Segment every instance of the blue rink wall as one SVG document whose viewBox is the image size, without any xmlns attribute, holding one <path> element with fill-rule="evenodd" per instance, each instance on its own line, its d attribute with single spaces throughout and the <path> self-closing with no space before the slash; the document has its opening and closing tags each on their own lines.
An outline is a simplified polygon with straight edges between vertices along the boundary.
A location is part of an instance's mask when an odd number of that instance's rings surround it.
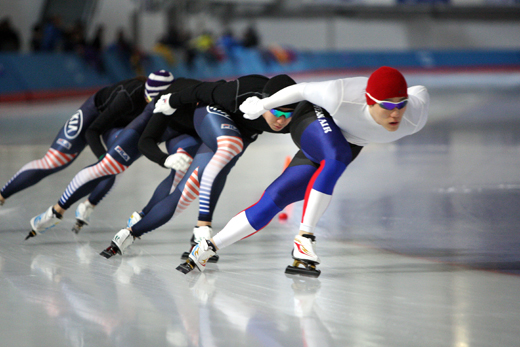
<svg viewBox="0 0 520 347">
<path fill-rule="evenodd" d="M 208 61 L 202 56 L 197 56 L 190 70 L 183 62 L 170 66 L 162 56 L 153 54 L 143 59 L 141 63 L 142 71 L 147 74 L 155 70 L 164 69 L 170 70 L 174 75 L 206 80 L 221 78 L 230 78 L 247 74 L 260 74 L 271 75 L 281 73 L 294 73 L 317 72 L 325 70 L 369 70 L 385 65 L 403 69 L 412 69 L 428 71 L 451 69 L 459 70 L 476 69 L 520 69 L 520 50 L 466 50 L 462 51 L 444 50 L 435 51 L 431 50 L 384 52 L 373 51 L 309 52 L 285 51 L 277 55 L 267 51 L 241 49 L 234 52 L 233 57 L 214 63 Z M 106 72 L 102 74 L 81 57 L 75 54 L 61 53 L 43 53 L 21 54 L 6 53 L 0 54 L 0 101 L 20 101 L 90 93 L 105 85 L 136 76 L 136 72 L 127 59 L 119 56 L 115 51 L 109 50 L 104 53 L 103 60 Z"/>
</svg>

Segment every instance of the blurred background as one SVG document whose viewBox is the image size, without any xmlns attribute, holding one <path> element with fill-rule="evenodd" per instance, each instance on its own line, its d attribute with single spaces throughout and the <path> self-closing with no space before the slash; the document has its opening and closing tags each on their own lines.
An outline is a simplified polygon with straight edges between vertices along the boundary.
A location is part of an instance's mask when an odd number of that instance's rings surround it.
<svg viewBox="0 0 520 347">
<path fill-rule="evenodd" d="M 159 69 L 168 69 L 176 75 L 203 79 L 232 78 L 244 74 L 257 73 L 270 75 L 283 72 L 292 74 L 335 70 L 370 71 L 381 65 L 389 65 L 406 70 L 433 72 L 441 70 L 518 70 L 520 66 L 520 0 L 25 0 L 11 1 L 1 0 L 0 8 L 0 101 L 17 101 L 90 93 L 107 84 Z"/>
<path fill-rule="evenodd" d="M 518 347 L 520 319 L 520 232 L 520 175 L 520 0 L 220 0 L 0 0 L 0 183 L 6 183 L 23 164 L 42 156 L 64 122 L 71 116 L 90 94 L 110 83 L 160 69 L 171 70 L 175 75 L 210 80 L 255 73 L 266 74 L 289 73 L 298 82 L 368 75 L 382 64 L 400 68 L 410 85 L 426 85 L 432 98 L 427 126 L 417 134 L 389 144 L 369 144 L 336 184 L 334 198 L 318 226 L 321 276 L 316 280 L 284 275 L 284 268 L 291 263 L 290 249 L 303 207 L 302 202 L 287 207 L 288 218 L 277 218 L 260 233 L 220 252 L 219 264 L 209 264 L 207 271 L 184 276 L 175 270 L 185 250 L 198 212 L 195 206 L 133 245 L 125 256 L 106 259 L 98 256 L 134 210 L 143 206 L 168 172 L 145 158 L 132 166 L 93 216 L 93 223 L 77 235 L 69 231 L 75 222 L 73 207 L 62 223 L 41 236 L 25 241 L 31 218 L 52 205 L 75 174 L 96 159 L 88 150 L 67 169 L 10 198 L 0 210 L 0 312 L 0 346 L 14 347 L 250 346 L 489 347 Z M 220 230 L 234 214 L 255 203 L 269 183 L 281 173 L 285 159 L 297 150 L 290 137 L 265 133 L 247 151 L 230 174 L 213 221 L 214 231 Z"/>
</svg>

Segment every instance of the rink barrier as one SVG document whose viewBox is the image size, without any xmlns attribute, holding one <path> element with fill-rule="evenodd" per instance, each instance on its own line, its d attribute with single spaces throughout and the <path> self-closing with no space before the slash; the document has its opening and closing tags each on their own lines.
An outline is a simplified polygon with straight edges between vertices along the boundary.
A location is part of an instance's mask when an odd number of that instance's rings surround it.
<svg viewBox="0 0 520 347">
<path fill-rule="evenodd" d="M 184 63 L 169 65 L 161 55 L 152 54 L 147 56 L 141 61 L 139 73 L 146 74 L 161 69 L 170 70 L 174 75 L 205 80 L 228 79 L 243 75 L 252 74 L 274 75 L 280 73 L 296 74 L 317 73 L 324 71 L 347 70 L 369 72 L 380 66 L 387 65 L 405 70 L 430 72 L 443 71 L 476 71 L 509 70 L 520 71 L 520 50 L 466 50 L 462 51 L 448 50 L 425 50 L 398 52 L 363 51 L 317 52 L 298 52 L 291 50 L 276 50 L 238 49 L 233 52 L 232 57 L 215 63 L 203 56 L 196 57 L 191 68 Z M 109 49 L 102 55 L 106 73 L 101 73 L 82 58 L 72 53 L 29 53 L 25 54 L 7 53 L 0 53 L 0 102 L 32 100 L 90 94 L 102 87 L 136 75 L 136 68 L 127 60 L 114 51 Z"/>
</svg>

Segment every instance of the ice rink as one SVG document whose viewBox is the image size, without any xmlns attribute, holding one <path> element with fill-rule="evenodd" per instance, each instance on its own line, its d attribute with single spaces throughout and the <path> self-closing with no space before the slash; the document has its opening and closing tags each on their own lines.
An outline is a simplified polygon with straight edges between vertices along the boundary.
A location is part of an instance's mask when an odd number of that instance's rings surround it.
<svg viewBox="0 0 520 347">
<path fill-rule="evenodd" d="M 261 232 L 219 252 L 220 262 L 208 265 L 204 273 L 193 271 L 186 276 L 174 269 L 181 263 L 180 255 L 187 250 L 197 214 L 196 202 L 178 218 L 137 240 L 126 255 L 105 259 L 99 255 L 132 212 L 143 207 L 167 171 L 142 157 L 121 176 L 112 193 L 99 205 L 92 216 L 92 223 L 77 235 L 71 232 L 76 204 L 65 215 L 62 223 L 44 234 L 24 241 L 30 229 L 29 219 L 56 203 L 72 177 L 83 167 L 96 161 L 88 147 L 72 166 L 9 198 L 0 211 L 0 343 L 1 347 L 66 346 L 126 347 L 141 346 L 268 347 L 277 346 L 436 347 L 519 346 L 520 334 L 520 71 L 469 72 L 405 73 L 409 85 L 422 84 L 429 88 L 431 99 L 430 118 L 423 131 L 392 144 L 367 146 L 345 172 L 335 190 L 333 200 L 318 226 L 317 252 L 321 259 L 319 279 L 284 274 L 285 267 L 293 262 L 290 255 L 302 208 L 301 202 L 286 209 L 289 217 L 285 222 L 277 217 Z M 87 98 L 0 105 L 0 185 L 4 185 L 25 163 L 43 156 L 63 124 Z M 268 184 L 282 172 L 285 158 L 297 152 L 289 136 L 265 134 L 249 147 L 230 175 L 215 214 L 214 231 L 220 230 L 231 217 L 257 201 Z M 298 76 L 299 81 L 339 78 L 349 75 Z"/>
</svg>

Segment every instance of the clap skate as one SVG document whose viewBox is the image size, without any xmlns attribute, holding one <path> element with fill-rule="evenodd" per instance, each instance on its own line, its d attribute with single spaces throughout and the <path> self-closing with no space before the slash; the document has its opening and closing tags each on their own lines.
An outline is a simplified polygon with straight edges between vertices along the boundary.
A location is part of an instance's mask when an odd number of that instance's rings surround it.
<svg viewBox="0 0 520 347">
<path fill-rule="evenodd" d="M 195 226 L 193 230 L 193 234 L 190 240 L 191 247 L 189 252 L 185 252 L 181 255 L 181 259 L 188 259 L 189 255 L 195 246 L 203 239 L 207 240 L 211 239 L 212 231 L 211 226 Z M 219 256 L 216 254 L 209 258 L 208 262 L 215 263 L 219 261 Z"/>
<path fill-rule="evenodd" d="M 207 262 L 209 258 L 215 255 L 216 249 L 212 242 L 203 238 L 200 243 L 194 246 L 188 258 L 185 263 L 181 263 L 176 269 L 184 274 L 186 274 L 196 268 L 201 272 L 204 271 Z"/>
<path fill-rule="evenodd" d="M 297 235 L 294 240 L 294 247 L 292 253 L 292 255 L 294 262 L 292 266 L 287 266 L 285 273 L 287 274 L 317 277 L 321 274 L 320 270 L 316 269 L 316 265 L 320 264 L 320 259 L 316 254 L 314 249 L 315 247 L 315 235 L 306 234 L 304 235 Z"/>
<path fill-rule="evenodd" d="M 77 208 L 75 212 L 76 222 L 72 229 L 74 233 L 78 234 L 82 227 L 86 225 L 89 225 L 90 221 L 90 216 L 93 211 L 95 206 L 93 205 L 87 200 L 87 201 L 80 203 Z"/>
<path fill-rule="evenodd" d="M 111 245 L 100 253 L 100 255 L 108 259 L 117 254 L 121 255 L 125 252 L 123 251 L 134 242 L 135 238 L 127 228 L 120 230 L 114 237 L 111 242 Z"/>
<path fill-rule="evenodd" d="M 60 223 L 63 217 L 59 213 L 54 210 L 53 206 L 51 206 L 43 213 L 37 216 L 33 217 L 30 221 L 31 227 L 32 229 L 26 237 L 25 240 L 35 236 L 43 233 L 47 230 L 55 226 Z"/>
</svg>

